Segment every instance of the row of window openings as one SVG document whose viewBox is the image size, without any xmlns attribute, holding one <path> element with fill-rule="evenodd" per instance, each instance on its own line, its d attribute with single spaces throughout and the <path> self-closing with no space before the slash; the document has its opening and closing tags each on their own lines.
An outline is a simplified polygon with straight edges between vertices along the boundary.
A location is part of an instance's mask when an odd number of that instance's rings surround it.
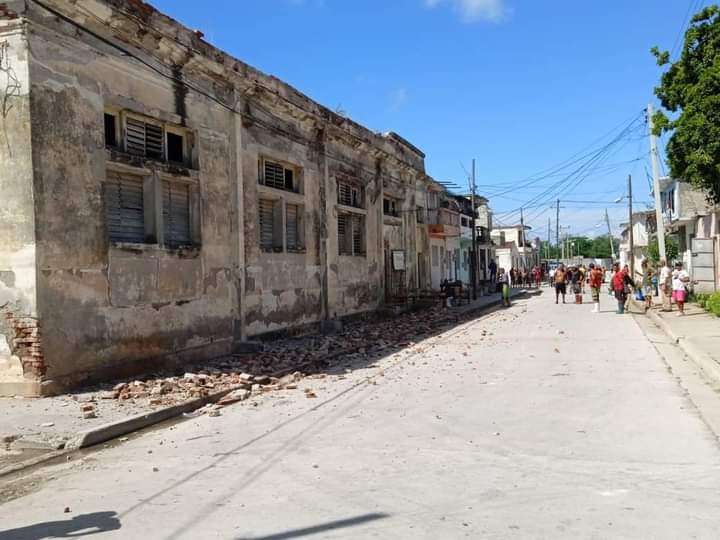
<svg viewBox="0 0 720 540">
<path fill-rule="evenodd" d="M 159 244 L 171 248 L 192 246 L 191 221 L 191 199 L 190 186 L 184 183 L 161 181 L 160 186 L 162 201 L 162 215 L 156 216 L 154 212 L 154 188 L 156 180 L 151 178 L 146 179 L 126 174 L 109 174 L 103 186 L 106 223 L 109 240 L 116 243 Z M 159 216 L 161 222 L 155 222 Z M 157 233 L 162 230 L 162 237 Z"/>
<path fill-rule="evenodd" d="M 146 158 L 173 163 L 190 167 L 190 152 L 187 146 L 187 137 L 175 131 L 182 131 L 179 127 L 174 131 L 169 130 L 168 126 L 125 115 L 123 125 L 124 129 L 121 134 L 120 127 L 120 114 L 105 112 L 104 119 L 105 146 L 114 149 L 121 149 L 130 154 Z"/>
<path fill-rule="evenodd" d="M 273 200 L 259 199 L 259 241 L 261 252 L 301 252 L 305 251 L 303 207 L 280 200 Z M 364 216 L 348 213 L 339 213 L 337 225 L 338 241 L 338 255 L 353 256 L 364 256 L 366 252 L 365 241 L 365 220 Z"/>
</svg>

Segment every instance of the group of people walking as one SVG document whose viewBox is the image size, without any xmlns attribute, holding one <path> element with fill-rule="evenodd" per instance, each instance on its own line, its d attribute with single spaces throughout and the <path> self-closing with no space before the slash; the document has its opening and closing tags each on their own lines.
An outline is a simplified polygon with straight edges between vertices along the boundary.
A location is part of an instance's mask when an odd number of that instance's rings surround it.
<svg viewBox="0 0 720 540">
<path fill-rule="evenodd" d="M 608 283 L 608 293 L 615 298 L 617 305 L 616 313 L 623 314 L 627 312 L 629 302 L 632 294 L 635 294 L 637 299 L 645 302 L 645 312 L 653 306 L 652 298 L 657 292 L 661 300 L 663 310 L 672 311 L 672 301 L 678 306 L 678 316 L 684 315 L 684 305 L 688 295 L 689 274 L 683 268 L 682 263 L 676 263 L 673 271 L 663 259 L 658 272 L 645 261 L 642 268 L 642 278 L 639 284 L 632 279 L 628 265 L 622 267 L 617 263 L 613 264 L 612 271 L 608 272 L 600 265 L 590 264 L 587 269 L 583 266 L 575 267 L 567 267 L 561 264 L 550 277 L 555 290 L 556 305 L 562 297 L 562 304 L 566 303 L 567 286 L 571 286 L 576 298 L 576 303 L 582 303 L 582 295 L 585 291 L 585 284 L 589 286 L 594 306 L 593 312 L 598 313 L 600 309 L 600 300 L 603 283 Z"/>
<path fill-rule="evenodd" d="M 544 272 L 542 266 L 536 265 L 529 270 L 512 268 L 508 270 L 500 267 L 497 271 L 497 282 L 501 287 L 503 305 L 510 306 L 510 289 L 513 287 L 524 287 L 531 288 L 535 287 L 539 288 L 543 280 Z"/>
</svg>

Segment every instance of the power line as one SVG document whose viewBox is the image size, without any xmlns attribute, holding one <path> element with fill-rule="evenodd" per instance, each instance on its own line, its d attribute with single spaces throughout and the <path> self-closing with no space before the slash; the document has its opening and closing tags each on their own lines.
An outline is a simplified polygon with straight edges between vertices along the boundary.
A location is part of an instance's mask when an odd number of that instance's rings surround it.
<svg viewBox="0 0 720 540">
<path fill-rule="evenodd" d="M 687 10 L 682 20 L 682 24 L 679 30 L 672 48 L 671 50 L 670 57 L 674 58 L 684 42 L 684 36 L 692 19 L 693 14 L 699 11 L 701 0 L 690 0 Z"/>
</svg>

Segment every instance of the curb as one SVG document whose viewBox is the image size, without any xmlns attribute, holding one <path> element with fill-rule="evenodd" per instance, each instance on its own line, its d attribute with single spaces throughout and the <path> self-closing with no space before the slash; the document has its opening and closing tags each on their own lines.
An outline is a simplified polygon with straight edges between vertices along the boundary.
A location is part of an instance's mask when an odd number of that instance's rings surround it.
<svg viewBox="0 0 720 540">
<path fill-rule="evenodd" d="M 67 441 L 64 449 L 50 452 L 9 466 L 0 470 L 0 478 L 5 477 L 31 467 L 39 465 L 88 447 L 96 445 L 177 417 L 218 401 L 230 393 L 243 387 L 239 385 L 215 393 L 203 398 L 197 398 L 150 412 L 141 414 L 106 424 L 80 432 Z M 501 298 L 497 300 L 458 314 L 465 315 L 488 311 L 499 306 L 502 302 Z M 313 360 L 300 365 L 274 373 L 272 377 L 281 377 L 287 374 L 307 367 L 317 360 Z M 543 292 L 539 290 L 523 290 L 511 295 L 511 299 L 516 296 L 525 295 L 535 296 Z M 335 352 L 322 360 L 329 360 L 353 352 L 354 348 Z"/>
<path fill-rule="evenodd" d="M 4 477 L 30 467 L 35 466 L 87 447 L 102 443 L 115 438 L 140 430 L 198 409 L 208 404 L 215 403 L 228 394 L 240 388 L 240 386 L 235 386 L 202 398 L 197 398 L 175 405 L 159 409 L 148 413 L 144 413 L 106 424 L 80 432 L 67 441 L 64 449 L 47 453 L 7 467 L 0 470 L 0 478 Z"/>
<path fill-rule="evenodd" d="M 689 358 L 698 366 L 713 383 L 720 384 L 720 364 L 709 355 L 701 350 L 683 335 L 679 334 L 673 330 L 669 323 L 652 310 L 645 313 L 653 322 L 657 326 L 666 333 L 671 340 L 676 343 L 685 354 Z M 633 298 L 633 304 L 638 305 L 636 301 Z"/>
</svg>

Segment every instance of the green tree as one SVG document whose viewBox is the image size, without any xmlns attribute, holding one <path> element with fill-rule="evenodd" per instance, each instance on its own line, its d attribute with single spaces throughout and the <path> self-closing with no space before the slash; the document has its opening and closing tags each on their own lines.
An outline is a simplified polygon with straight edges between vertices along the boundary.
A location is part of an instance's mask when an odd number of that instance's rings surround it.
<svg viewBox="0 0 720 540">
<path fill-rule="evenodd" d="M 676 178 L 683 178 L 697 188 L 706 191 L 710 200 L 720 204 L 720 6 L 713 5 L 703 9 L 693 17 L 686 33 L 680 58 L 675 63 L 670 63 L 670 53 L 653 48 L 652 52 L 659 66 L 669 66 L 655 92 L 665 110 L 672 114 L 672 119 L 660 110 L 654 115 L 655 131 L 657 135 L 666 132 L 672 133 L 666 149 L 671 175 Z"/>
<path fill-rule="evenodd" d="M 670 264 L 677 259 L 679 252 L 678 244 L 670 237 L 666 236 L 665 243 L 666 261 Z M 650 242 L 648 246 L 648 256 L 651 261 L 655 263 L 658 263 L 660 259 L 658 240 L 656 239 Z"/>
</svg>

